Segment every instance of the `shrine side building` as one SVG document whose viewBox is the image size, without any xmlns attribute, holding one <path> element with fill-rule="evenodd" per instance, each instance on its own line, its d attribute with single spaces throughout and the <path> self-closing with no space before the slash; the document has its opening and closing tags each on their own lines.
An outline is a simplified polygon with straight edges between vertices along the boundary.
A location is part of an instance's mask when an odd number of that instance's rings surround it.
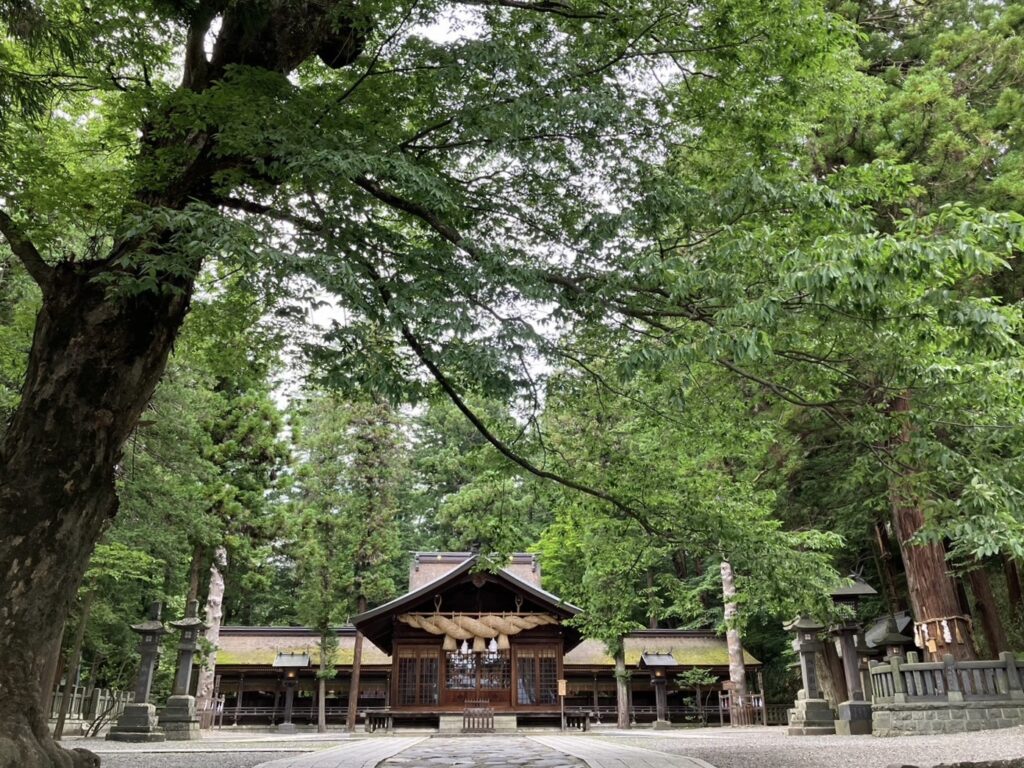
<svg viewBox="0 0 1024 768">
<path fill-rule="evenodd" d="M 614 661 L 601 641 L 586 639 L 568 621 L 581 610 L 540 587 L 540 564 L 534 554 L 515 554 L 499 572 L 474 571 L 478 556 L 472 553 L 420 552 L 412 556 L 408 593 L 353 618 L 352 624 L 338 628 L 337 675 L 327 682 L 327 713 L 329 722 L 343 723 L 351 680 L 356 631 L 364 635 L 358 702 L 361 720 L 367 712 L 387 712 L 395 725 L 435 726 L 441 715 L 461 713 L 468 703 L 484 702 L 496 712 L 515 716 L 519 724 L 557 722 L 560 710 L 558 680 L 567 680 L 565 707 L 613 719 L 616 704 Z M 221 627 L 214 673 L 225 725 L 265 725 L 281 721 L 286 680 L 297 687 L 292 717 L 296 723 L 316 722 L 316 675 L 319 664 L 317 633 L 304 627 Z M 626 664 L 629 671 L 634 719 L 653 720 L 655 701 L 650 672 L 642 662 L 643 655 L 669 656 L 676 666 L 663 670 L 673 675 L 691 668 L 708 669 L 722 680 L 728 680 L 728 650 L 724 639 L 711 632 L 655 629 L 631 632 L 625 639 Z M 668 702 L 670 715 L 692 709 L 694 692 L 671 691 Z M 747 653 L 747 670 L 755 675 L 761 664 Z M 703 703 L 717 707 L 717 691 L 706 691 Z"/>
</svg>

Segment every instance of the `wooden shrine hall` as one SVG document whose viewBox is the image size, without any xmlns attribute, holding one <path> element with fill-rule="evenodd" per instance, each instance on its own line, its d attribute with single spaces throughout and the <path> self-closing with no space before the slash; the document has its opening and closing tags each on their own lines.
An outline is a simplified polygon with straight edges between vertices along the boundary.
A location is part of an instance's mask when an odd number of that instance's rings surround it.
<svg viewBox="0 0 1024 768">
<path fill-rule="evenodd" d="M 444 716 L 462 716 L 467 707 L 484 705 L 507 722 L 518 724 L 560 724 L 559 679 L 567 680 L 565 706 L 569 712 L 585 711 L 589 717 L 615 721 L 614 661 L 600 641 L 583 639 L 576 628 L 565 623 L 581 610 L 540 587 L 540 564 L 534 554 L 514 554 L 504 569 L 493 572 L 474 571 L 478 556 L 472 553 L 414 553 L 407 594 L 352 618 L 352 624 L 338 629 L 337 676 L 327 682 L 327 721 L 344 723 L 350 683 L 356 630 L 364 635 L 358 703 L 361 721 L 385 718 L 387 725 L 437 727 Z M 316 674 L 319 663 L 317 634 L 310 629 L 285 627 L 221 627 L 216 663 L 217 692 L 223 705 L 223 725 L 266 725 L 282 721 L 285 682 L 297 687 L 291 714 L 294 723 L 316 722 Z M 640 664 L 642 654 L 665 654 L 676 661 L 673 674 L 698 666 L 728 680 L 728 655 L 725 640 L 708 631 L 640 630 L 626 636 L 626 662 L 630 669 L 634 718 L 641 720 L 654 718 L 654 695 L 649 671 Z M 672 691 L 669 695 L 669 713 L 681 718 L 694 692 Z M 759 662 L 747 654 L 748 671 L 759 670 Z M 705 695 L 717 708 L 717 694 Z"/>
</svg>

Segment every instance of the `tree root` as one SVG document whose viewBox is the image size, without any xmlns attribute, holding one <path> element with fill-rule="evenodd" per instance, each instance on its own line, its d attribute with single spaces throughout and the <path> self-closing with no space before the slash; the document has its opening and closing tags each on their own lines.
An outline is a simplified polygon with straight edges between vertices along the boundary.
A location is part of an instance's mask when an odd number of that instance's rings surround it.
<svg viewBox="0 0 1024 768">
<path fill-rule="evenodd" d="M 100 768 L 100 757 L 87 750 L 78 748 L 69 750 L 63 749 L 50 739 L 38 739 L 29 729 L 25 729 L 21 734 L 0 734 L 0 768 Z"/>
</svg>

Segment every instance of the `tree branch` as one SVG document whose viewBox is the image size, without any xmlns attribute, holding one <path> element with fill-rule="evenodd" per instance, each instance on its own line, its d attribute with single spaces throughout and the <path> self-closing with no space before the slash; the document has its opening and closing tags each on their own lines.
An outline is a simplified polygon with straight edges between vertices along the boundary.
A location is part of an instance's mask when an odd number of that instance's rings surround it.
<svg viewBox="0 0 1024 768">
<path fill-rule="evenodd" d="M 539 467 L 515 451 L 493 433 L 461 396 L 457 389 L 431 357 L 422 343 L 403 318 L 398 318 L 401 335 L 410 349 L 455 406 L 483 437 L 505 458 L 536 477 L 552 481 L 562 486 L 582 493 L 609 504 L 628 517 L 635 520 L 648 534 L 663 535 L 663 531 L 658 530 L 632 506 L 616 496 Z M 391 292 L 384 284 L 383 276 L 372 264 L 360 259 L 372 280 L 385 308 L 394 315 Z"/>
<path fill-rule="evenodd" d="M 53 268 L 47 265 L 34 245 L 5 211 L 0 208 L 0 231 L 4 236 L 14 254 L 19 260 L 29 274 L 42 290 L 44 295 L 48 294 L 52 286 L 53 278 Z"/>
<path fill-rule="evenodd" d="M 597 19 L 604 18 L 606 14 L 601 13 L 577 11 L 573 9 L 572 4 L 563 0 L 535 0 L 531 1 L 525 0 L 456 0 L 457 4 L 474 6 L 497 7 L 503 7 L 551 14 L 567 18 L 580 19 Z"/>
</svg>

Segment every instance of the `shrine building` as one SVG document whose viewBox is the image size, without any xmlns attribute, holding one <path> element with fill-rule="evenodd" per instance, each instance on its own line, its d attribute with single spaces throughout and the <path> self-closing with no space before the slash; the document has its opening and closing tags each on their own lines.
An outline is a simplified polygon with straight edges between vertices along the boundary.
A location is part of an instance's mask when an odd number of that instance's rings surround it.
<svg viewBox="0 0 1024 768">
<path fill-rule="evenodd" d="M 462 713 L 467 704 L 485 702 L 494 712 L 514 717 L 517 725 L 559 723 L 558 680 L 566 680 L 565 708 L 614 722 L 616 703 L 614 661 L 601 641 L 584 639 L 577 628 L 566 623 L 581 610 L 541 588 L 539 559 L 533 554 L 513 554 L 506 567 L 493 573 L 473 570 L 479 557 L 472 553 L 416 553 L 412 556 L 408 593 L 352 618 L 352 624 L 337 629 L 336 676 L 327 681 L 327 714 L 329 723 L 344 723 L 351 680 L 356 631 L 364 634 L 358 703 L 361 722 L 368 714 L 385 713 L 393 726 L 436 727 L 442 715 Z M 282 721 L 285 682 L 297 688 L 291 715 L 294 723 L 316 722 L 316 674 L 319 666 L 318 635 L 308 628 L 224 626 L 220 631 L 215 671 L 223 725 L 267 725 Z M 707 669 L 721 680 L 728 680 L 728 653 L 725 640 L 711 631 L 651 629 L 632 632 L 625 639 L 626 662 L 630 675 L 632 714 L 636 720 L 652 720 L 656 706 L 650 671 L 642 657 L 659 657 L 659 668 L 671 677 L 690 668 Z M 694 692 L 669 688 L 668 713 L 680 719 L 693 705 Z M 717 713 L 717 685 L 701 701 Z M 747 673 L 757 674 L 761 663 L 746 653 Z"/>
</svg>

